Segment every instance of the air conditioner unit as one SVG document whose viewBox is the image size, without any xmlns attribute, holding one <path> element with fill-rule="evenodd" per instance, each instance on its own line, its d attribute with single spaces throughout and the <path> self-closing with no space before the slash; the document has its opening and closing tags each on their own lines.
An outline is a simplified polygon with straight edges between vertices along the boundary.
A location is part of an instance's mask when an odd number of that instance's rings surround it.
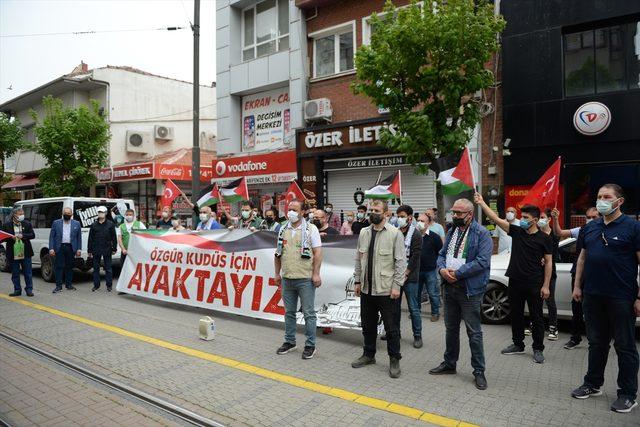
<svg viewBox="0 0 640 427">
<path fill-rule="evenodd" d="M 174 139 L 174 131 L 173 127 L 164 126 L 160 125 L 156 125 L 154 128 L 154 138 L 160 142 L 165 142 Z"/>
<path fill-rule="evenodd" d="M 147 154 L 152 152 L 152 140 L 150 132 L 136 131 L 127 131 L 126 136 L 126 148 L 127 152 L 138 153 L 143 153 Z"/>
<path fill-rule="evenodd" d="M 305 102 L 304 115 L 305 120 L 309 122 L 320 121 L 324 121 L 331 122 L 332 116 L 332 109 L 330 100 L 326 98 L 320 98 L 318 99 L 310 100 Z"/>
</svg>

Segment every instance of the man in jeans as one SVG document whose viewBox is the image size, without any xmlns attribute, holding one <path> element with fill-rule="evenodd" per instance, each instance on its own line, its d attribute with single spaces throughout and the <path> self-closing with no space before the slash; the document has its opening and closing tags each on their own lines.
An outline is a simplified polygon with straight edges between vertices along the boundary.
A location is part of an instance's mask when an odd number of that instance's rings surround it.
<svg viewBox="0 0 640 427">
<path fill-rule="evenodd" d="M 468 199 L 459 199 L 454 204 L 451 211 L 453 215 L 453 228 L 448 231 L 445 243 L 438 256 L 437 265 L 438 270 L 445 282 L 444 290 L 446 339 L 446 347 L 443 363 L 428 372 L 433 375 L 455 374 L 457 361 L 459 357 L 460 345 L 459 329 L 461 320 L 465 322 L 471 353 L 471 362 L 476 387 L 480 390 L 486 390 L 485 363 L 481 322 L 481 302 L 488 283 L 493 244 L 489 231 L 473 220 L 473 205 Z"/>
<path fill-rule="evenodd" d="M 589 348 L 587 372 L 582 385 L 571 393 L 574 398 L 581 399 L 602 395 L 601 387 L 604 382 L 604 374 L 612 337 L 618 359 L 617 400 L 612 403 L 610 410 L 621 413 L 627 413 L 637 406 L 636 398 L 638 386 L 639 356 L 635 341 L 635 318 L 640 315 L 640 291 L 638 285 L 638 266 L 640 262 L 640 222 L 622 213 L 620 209 L 625 200 L 621 187 L 615 184 L 606 184 L 599 189 L 596 207 L 603 218 L 595 219 L 585 226 L 579 237 L 582 249 L 577 264 L 573 298 L 578 301 L 582 300 Z"/>
<path fill-rule="evenodd" d="M 285 331 L 284 342 L 276 353 L 280 355 L 288 353 L 296 348 L 296 314 L 298 310 L 298 297 L 300 301 L 305 321 L 305 330 L 306 340 L 302 359 L 312 359 L 316 352 L 316 329 L 315 288 L 321 287 L 320 269 L 322 260 L 321 239 L 317 227 L 310 222 L 305 220 L 302 203 L 294 199 L 289 203 L 287 216 L 288 220 L 279 230 L 277 245 L 274 262 L 276 285 L 281 286 L 282 296 L 285 307 Z"/>
<path fill-rule="evenodd" d="M 400 290 L 405 280 L 407 261 L 404 238 L 400 230 L 385 221 L 388 208 L 386 200 L 372 200 L 369 218 L 371 225 L 362 229 L 358 239 L 354 273 L 355 281 L 355 295 L 360 296 L 361 322 L 364 344 L 363 355 L 351 364 L 353 368 L 360 368 L 375 363 L 378 319 L 381 315 L 387 337 L 387 351 L 390 358 L 389 376 L 397 379 L 401 373 L 399 364 L 400 356 L 400 337 L 398 326 L 394 320 L 399 306 L 396 301 L 400 296 Z"/>
<path fill-rule="evenodd" d="M 437 261 L 438 255 L 443 246 L 443 242 L 437 233 L 430 231 L 429 227 L 431 222 L 429 218 L 426 214 L 420 214 L 416 227 L 421 234 L 422 238 L 422 243 L 420 264 L 419 289 L 419 293 L 421 297 L 425 288 L 431 304 L 431 322 L 437 322 L 440 317 L 440 308 L 441 304 L 440 291 L 440 287 L 437 270 Z"/>
</svg>

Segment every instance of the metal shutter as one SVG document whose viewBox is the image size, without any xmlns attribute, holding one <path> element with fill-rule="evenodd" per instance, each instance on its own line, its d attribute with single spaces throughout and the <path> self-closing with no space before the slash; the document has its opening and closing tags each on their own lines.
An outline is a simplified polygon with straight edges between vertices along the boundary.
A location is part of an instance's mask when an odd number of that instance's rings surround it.
<svg viewBox="0 0 640 427">
<path fill-rule="evenodd" d="M 354 192 L 360 189 L 364 191 L 373 186 L 378 178 L 381 169 L 361 169 L 357 170 L 327 171 L 327 201 L 332 203 L 337 213 L 350 210 L 355 211 L 357 206 L 354 201 Z M 402 202 L 411 206 L 415 212 L 423 212 L 427 209 L 436 206 L 436 197 L 435 174 L 430 170 L 428 175 L 416 175 L 410 166 L 400 166 L 402 185 Z M 382 179 L 392 173 L 393 169 L 382 169 Z M 392 212 L 396 209 L 398 205 L 391 205 Z"/>
</svg>

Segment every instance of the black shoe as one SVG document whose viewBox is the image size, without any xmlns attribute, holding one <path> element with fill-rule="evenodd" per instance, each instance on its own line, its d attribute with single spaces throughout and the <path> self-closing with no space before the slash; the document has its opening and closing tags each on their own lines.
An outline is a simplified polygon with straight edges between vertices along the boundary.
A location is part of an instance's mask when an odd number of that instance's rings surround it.
<svg viewBox="0 0 640 427">
<path fill-rule="evenodd" d="M 515 344 L 512 344 L 502 350 L 501 354 L 505 355 L 520 354 L 524 353 L 524 348 L 516 346 Z"/>
<path fill-rule="evenodd" d="M 9 294 L 10 297 L 14 297 L 21 296 L 21 291 L 15 291 Z"/>
<path fill-rule="evenodd" d="M 56 287 L 53 291 L 52 293 L 54 293 L 54 294 L 62 292 L 64 290 L 60 287 Z"/>
<path fill-rule="evenodd" d="M 392 357 L 390 359 L 389 374 L 390 378 L 399 378 L 401 373 L 401 372 L 399 364 L 399 359 Z"/>
<path fill-rule="evenodd" d="M 112 287 L 107 287 L 107 292 L 112 292 Z"/>
<path fill-rule="evenodd" d="M 486 390 L 487 388 L 487 382 L 484 373 L 476 373 L 478 374 L 474 374 L 475 380 L 474 380 L 476 388 L 480 390 Z"/>
<path fill-rule="evenodd" d="M 423 342 L 421 337 L 414 337 L 414 341 L 413 344 L 414 348 L 422 348 L 423 346 Z"/>
<path fill-rule="evenodd" d="M 564 349 L 571 350 L 576 348 L 580 343 L 580 341 L 576 341 L 572 338 L 564 345 Z"/>
<path fill-rule="evenodd" d="M 572 391 L 571 396 L 577 399 L 586 399 L 592 396 L 598 396 L 602 395 L 602 391 L 598 388 L 592 387 L 588 385 L 584 384 L 576 389 Z"/>
<path fill-rule="evenodd" d="M 98 287 L 94 286 L 92 289 L 92 292 L 94 292 L 98 290 L 99 289 L 99 285 Z"/>
<path fill-rule="evenodd" d="M 32 292 L 26 292 L 27 297 L 34 297 L 34 293 Z"/>
<path fill-rule="evenodd" d="M 618 399 L 612 403 L 611 408 L 612 411 L 620 413 L 628 413 L 639 404 L 635 401 L 627 397 L 618 397 Z"/>
<path fill-rule="evenodd" d="M 293 350 L 296 349 L 296 344 L 292 344 L 287 342 L 285 342 L 277 349 L 277 353 L 278 355 L 282 355 L 288 353 Z"/>
<path fill-rule="evenodd" d="M 543 351 L 539 350 L 534 350 L 533 353 L 533 359 L 535 363 L 539 363 L 540 364 L 544 363 L 545 359 L 544 354 L 543 356 Z"/>
<path fill-rule="evenodd" d="M 350 365 L 354 368 L 360 368 L 370 364 L 375 364 L 376 362 L 375 357 L 368 357 L 370 356 L 363 355 Z"/>
<path fill-rule="evenodd" d="M 74 286 L 70 286 L 68 287 L 64 287 L 68 290 L 73 290 L 73 291 L 77 290 Z"/>
<path fill-rule="evenodd" d="M 316 353 L 316 348 L 312 346 L 305 346 L 302 355 L 302 359 L 312 359 L 313 357 Z"/>
<path fill-rule="evenodd" d="M 457 372 L 455 368 L 452 368 L 448 366 L 445 362 L 442 362 L 439 366 L 430 370 L 429 369 L 429 374 L 434 375 L 456 374 Z"/>
</svg>

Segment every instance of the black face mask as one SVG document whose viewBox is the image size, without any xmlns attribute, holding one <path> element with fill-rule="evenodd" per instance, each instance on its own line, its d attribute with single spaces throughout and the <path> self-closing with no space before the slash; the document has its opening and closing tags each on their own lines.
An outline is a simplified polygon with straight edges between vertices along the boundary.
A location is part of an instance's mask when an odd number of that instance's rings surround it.
<svg viewBox="0 0 640 427">
<path fill-rule="evenodd" d="M 382 214 L 372 213 L 369 215 L 369 219 L 372 224 L 377 225 L 381 223 L 383 219 L 383 215 Z"/>
<path fill-rule="evenodd" d="M 321 228 L 321 224 L 319 220 L 314 220 L 313 223 L 317 228 Z"/>
<path fill-rule="evenodd" d="M 270 225 L 274 223 L 274 218 L 270 217 L 266 217 L 266 221 L 268 225 L 269 224 Z"/>
<path fill-rule="evenodd" d="M 464 227 L 467 223 L 467 217 L 462 218 L 456 217 L 454 217 L 452 221 L 453 225 L 456 227 Z"/>
<path fill-rule="evenodd" d="M 65 221 L 69 221 L 71 219 L 71 215 L 65 214 L 64 213 L 63 217 Z"/>
</svg>

